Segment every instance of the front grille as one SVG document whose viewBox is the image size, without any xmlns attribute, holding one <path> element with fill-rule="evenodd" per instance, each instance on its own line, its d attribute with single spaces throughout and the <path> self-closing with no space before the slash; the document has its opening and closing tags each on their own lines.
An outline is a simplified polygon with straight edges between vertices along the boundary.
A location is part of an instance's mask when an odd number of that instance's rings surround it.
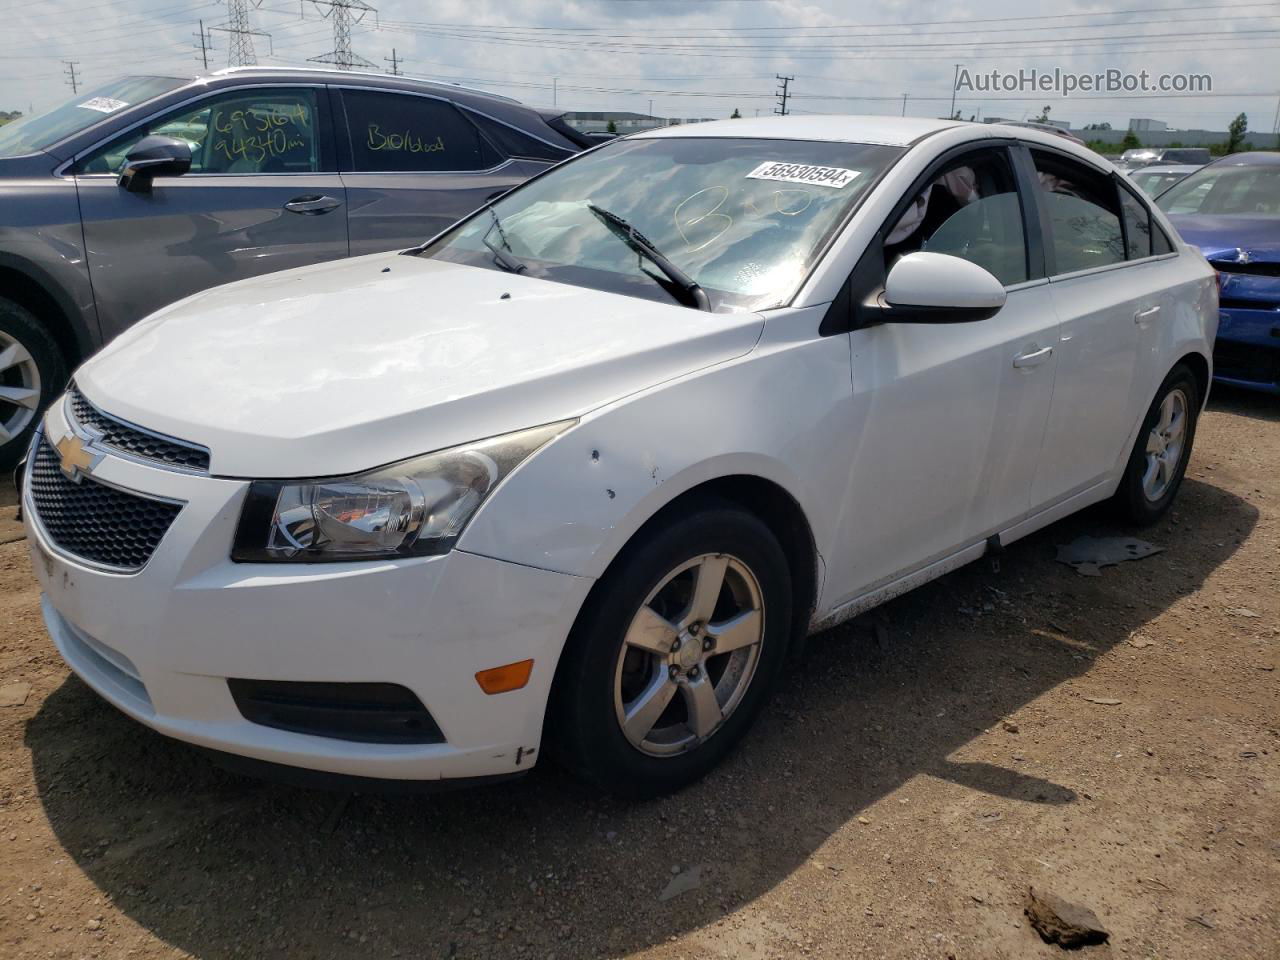
<svg viewBox="0 0 1280 960">
<path fill-rule="evenodd" d="M 125 572 L 135 572 L 145 565 L 181 509 L 181 505 L 132 494 L 81 476 L 78 482 L 68 479 L 61 471 L 59 454 L 42 438 L 34 452 L 29 475 L 30 495 L 40 524 L 53 543 L 68 554 Z"/>
<path fill-rule="evenodd" d="M 97 443 L 137 457 L 176 467 L 207 472 L 209 467 L 209 452 L 206 448 L 181 440 L 159 436 L 105 414 L 90 403 L 73 384 L 67 392 L 73 418 L 88 429 L 101 436 Z"/>
<path fill-rule="evenodd" d="M 1219 339 L 1214 346 L 1214 374 L 1222 377 L 1259 383 L 1280 383 L 1280 349 Z"/>
<path fill-rule="evenodd" d="M 445 742 L 445 738 L 431 714 L 412 691 L 398 684 L 373 682 L 268 681 L 232 678 L 226 682 L 240 713 L 250 722 L 288 731 L 356 742 L 400 744 L 432 744 Z"/>
</svg>

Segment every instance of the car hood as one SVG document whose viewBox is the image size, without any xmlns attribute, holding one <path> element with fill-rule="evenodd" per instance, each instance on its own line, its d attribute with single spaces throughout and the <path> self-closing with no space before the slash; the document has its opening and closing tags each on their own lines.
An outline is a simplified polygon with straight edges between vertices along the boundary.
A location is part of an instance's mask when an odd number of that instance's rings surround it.
<svg viewBox="0 0 1280 960">
<path fill-rule="evenodd" d="M 1169 218 L 1184 240 L 1200 249 L 1209 261 L 1230 262 L 1241 261 L 1257 263 L 1280 263 L 1280 218 L 1267 215 L 1170 215 Z"/>
<path fill-rule="evenodd" d="M 720 314 L 419 257 L 382 254 L 307 267 L 214 288 L 167 307 L 131 328 L 80 369 L 74 378 L 84 395 L 106 412 L 140 426 L 210 447 L 212 472 L 222 476 L 287 478 L 351 473 L 437 449 L 574 416 L 647 387 L 750 352 L 765 322 L 757 313 Z"/>
</svg>

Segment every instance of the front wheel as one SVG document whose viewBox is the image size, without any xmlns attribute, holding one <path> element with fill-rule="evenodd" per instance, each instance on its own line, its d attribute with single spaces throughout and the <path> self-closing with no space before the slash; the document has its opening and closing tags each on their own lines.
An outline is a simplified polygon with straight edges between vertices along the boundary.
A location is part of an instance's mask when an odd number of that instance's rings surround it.
<svg viewBox="0 0 1280 960">
<path fill-rule="evenodd" d="M 31 312 L 13 301 L 0 297 L 0 468 L 11 468 L 22 455 L 37 424 L 39 414 L 62 390 L 67 379 L 65 364 L 54 339 Z"/>
<path fill-rule="evenodd" d="M 552 704 L 552 749 L 577 773 L 615 793 L 639 798 L 669 792 L 697 779 L 713 768 L 745 733 L 763 705 L 785 659 L 791 622 L 791 579 L 785 556 L 774 535 L 758 518 L 734 506 L 716 503 L 680 516 L 631 544 L 597 587 L 580 616 L 565 652 Z"/>
<path fill-rule="evenodd" d="M 1116 505 L 1123 517 L 1138 524 L 1149 524 L 1159 519 L 1169 508 L 1183 479 L 1192 449 L 1200 406 L 1200 392 L 1197 380 L 1187 367 L 1180 364 L 1173 369 L 1159 388 L 1140 430 L 1116 495 Z"/>
</svg>

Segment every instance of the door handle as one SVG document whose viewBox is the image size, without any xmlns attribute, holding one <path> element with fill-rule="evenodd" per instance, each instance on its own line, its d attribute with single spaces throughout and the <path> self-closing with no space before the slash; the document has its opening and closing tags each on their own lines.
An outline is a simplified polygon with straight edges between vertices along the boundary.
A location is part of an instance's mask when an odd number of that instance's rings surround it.
<svg viewBox="0 0 1280 960">
<path fill-rule="evenodd" d="M 341 205 L 341 201 L 332 197 L 317 195 L 298 196 L 284 205 L 284 209 L 293 213 L 305 215 L 317 215 L 326 213 Z"/>
<path fill-rule="evenodd" d="M 1026 368 L 1038 366 L 1048 360 L 1053 352 L 1053 348 L 1049 346 L 1015 356 L 1012 365 L 1016 368 Z"/>
<path fill-rule="evenodd" d="M 1134 318 L 1135 323 L 1142 325 L 1147 321 L 1153 318 L 1160 312 L 1161 308 L 1158 304 L 1148 308 L 1135 311 Z"/>
</svg>

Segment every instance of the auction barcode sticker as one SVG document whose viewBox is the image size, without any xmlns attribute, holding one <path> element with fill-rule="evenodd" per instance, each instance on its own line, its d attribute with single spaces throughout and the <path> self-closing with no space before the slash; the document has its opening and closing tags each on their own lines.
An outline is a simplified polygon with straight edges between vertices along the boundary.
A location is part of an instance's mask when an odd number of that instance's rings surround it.
<svg viewBox="0 0 1280 960">
<path fill-rule="evenodd" d="M 124 101 L 112 98 L 99 96 L 78 105 L 79 107 L 93 110 L 105 113 L 110 113 L 129 105 Z"/>
<path fill-rule="evenodd" d="M 818 185 L 841 189 L 859 175 L 860 171 L 834 167 L 772 161 L 764 162 L 745 176 L 750 179 L 761 179 L 801 184 Z"/>
</svg>

